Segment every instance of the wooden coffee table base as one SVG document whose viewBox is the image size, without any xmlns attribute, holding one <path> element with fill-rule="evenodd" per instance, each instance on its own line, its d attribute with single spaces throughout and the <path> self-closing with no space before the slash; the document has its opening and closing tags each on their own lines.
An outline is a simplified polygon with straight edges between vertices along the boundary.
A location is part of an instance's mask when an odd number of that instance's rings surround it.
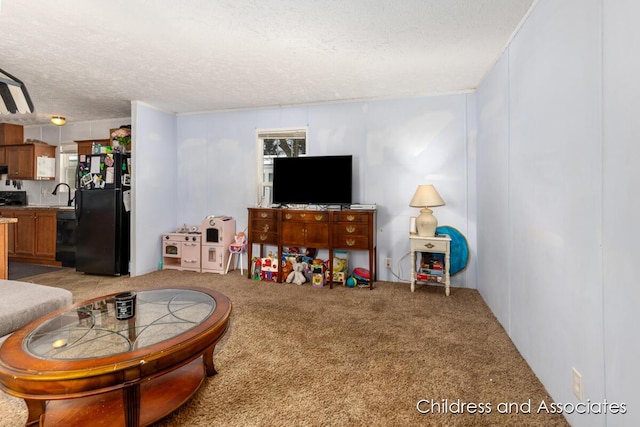
<svg viewBox="0 0 640 427">
<path fill-rule="evenodd" d="M 182 405 L 198 390 L 206 375 L 205 365 L 201 357 L 180 368 L 156 378 L 142 383 L 139 387 L 139 425 L 146 426 L 166 416 Z M 60 400 L 51 400 L 46 403 L 46 411 L 41 416 L 39 422 L 37 414 L 33 423 L 45 426 L 87 426 L 91 425 L 110 426 L 117 426 L 132 425 L 125 422 L 124 395 L 128 394 L 123 389 L 90 396 Z M 36 408 L 41 407 L 41 401 L 32 400 L 27 403 L 29 408 Z M 136 416 L 129 411 L 129 417 Z"/>
<path fill-rule="evenodd" d="M 228 298 L 215 290 L 195 287 L 175 287 L 137 291 L 135 315 L 126 319 L 116 319 L 116 294 L 94 298 L 54 312 L 13 333 L 0 347 L 0 389 L 25 400 L 28 411 L 27 425 L 78 427 L 92 426 L 135 427 L 152 424 L 175 410 L 189 399 L 200 387 L 205 377 L 215 375 L 214 350 L 226 334 L 233 306 Z"/>
</svg>

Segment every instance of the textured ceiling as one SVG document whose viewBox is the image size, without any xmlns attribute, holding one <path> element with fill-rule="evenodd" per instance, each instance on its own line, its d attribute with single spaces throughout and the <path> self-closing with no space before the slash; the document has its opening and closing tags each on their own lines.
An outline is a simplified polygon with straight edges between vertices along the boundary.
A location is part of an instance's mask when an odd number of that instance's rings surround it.
<svg viewBox="0 0 640 427">
<path fill-rule="evenodd" d="M 0 68 L 25 82 L 35 106 L 35 114 L 0 115 L 0 121 L 25 124 L 46 123 L 52 115 L 64 115 L 69 122 L 125 117 L 130 115 L 130 100 L 138 100 L 169 112 L 182 113 L 444 94 L 473 90 L 496 61 L 535 0 L 107 0 L 0 0 Z"/>
</svg>

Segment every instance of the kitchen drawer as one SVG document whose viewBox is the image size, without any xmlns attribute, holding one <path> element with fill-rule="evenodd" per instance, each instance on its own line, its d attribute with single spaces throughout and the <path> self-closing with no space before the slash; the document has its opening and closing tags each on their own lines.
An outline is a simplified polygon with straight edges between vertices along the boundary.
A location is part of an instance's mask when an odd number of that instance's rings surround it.
<svg viewBox="0 0 640 427">
<path fill-rule="evenodd" d="M 328 222 L 329 216 L 327 212 L 321 211 L 284 211 L 282 215 L 282 221 L 293 221 L 316 222 Z"/>
<path fill-rule="evenodd" d="M 332 246 L 336 249 L 369 249 L 369 240 L 367 235 L 333 235 L 333 244 Z"/>
<path fill-rule="evenodd" d="M 361 223 L 368 223 L 369 214 L 365 212 L 342 211 L 334 213 L 334 221 L 340 222 Z"/>
<path fill-rule="evenodd" d="M 435 238 L 427 238 L 423 239 L 413 238 L 410 239 L 411 245 L 411 251 L 415 251 L 419 252 L 423 251 L 434 252 L 439 252 L 446 253 L 447 249 L 448 240 L 439 240 Z"/>
<path fill-rule="evenodd" d="M 366 223 L 334 223 L 333 228 L 332 228 L 334 236 L 339 236 L 368 235 L 368 228 Z"/>
</svg>

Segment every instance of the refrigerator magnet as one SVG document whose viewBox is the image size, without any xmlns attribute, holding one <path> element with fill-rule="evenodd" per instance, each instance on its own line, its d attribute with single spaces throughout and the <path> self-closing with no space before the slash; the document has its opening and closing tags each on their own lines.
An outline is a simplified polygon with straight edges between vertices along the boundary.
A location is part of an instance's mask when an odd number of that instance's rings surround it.
<svg viewBox="0 0 640 427">
<path fill-rule="evenodd" d="M 96 174 L 100 172 L 100 164 L 101 166 L 100 160 L 100 156 L 93 156 L 91 157 L 90 166 L 90 171 L 92 174 Z"/>
<path fill-rule="evenodd" d="M 91 185 L 92 181 L 92 177 L 90 174 L 86 174 L 82 176 L 81 180 L 81 184 L 83 187 L 87 187 Z"/>
<path fill-rule="evenodd" d="M 109 156 L 106 156 L 104 161 L 106 165 L 107 166 L 109 167 L 113 166 L 114 162 L 114 160 L 112 155 L 107 155 Z"/>
<path fill-rule="evenodd" d="M 114 167 L 107 167 L 106 170 L 106 175 L 105 180 L 107 184 L 112 184 L 114 181 Z"/>
</svg>

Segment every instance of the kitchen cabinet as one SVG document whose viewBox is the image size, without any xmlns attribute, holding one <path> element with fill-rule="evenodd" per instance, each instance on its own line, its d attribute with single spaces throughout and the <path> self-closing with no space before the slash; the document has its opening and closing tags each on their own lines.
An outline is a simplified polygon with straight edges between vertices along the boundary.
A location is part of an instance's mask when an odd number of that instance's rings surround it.
<svg viewBox="0 0 640 427">
<path fill-rule="evenodd" d="M 0 145 L 22 145 L 24 141 L 24 133 L 23 126 L 19 125 L 4 123 L 0 123 Z"/>
<path fill-rule="evenodd" d="M 5 146 L 6 154 L 5 154 L 8 167 L 8 179 L 41 180 L 51 180 L 55 178 L 55 146 L 41 143 L 35 143 L 33 144 L 11 145 Z M 52 160 L 53 168 L 49 167 Z"/>
<path fill-rule="evenodd" d="M 56 215 L 57 209 L 40 208 L 36 209 L 20 208 L 6 208 L 0 211 L 0 216 L 17 218 L 17 223 L 9 224 L 8 231 L 8 255 L 10 260 L 14 261 L 53 265 L 58 265 L 55 259 L 56 251 Z"/>
<path fill-rule="evenodd" d="M 111 146 L 111 139 L 91 139 L 89 140 L 75 140 L 77 146 L 77 150 L 79 155 L 88 155 L 93 154 L 92 152 L 93 144 L 99 144 L 102 146 Z"/>
</svg>

